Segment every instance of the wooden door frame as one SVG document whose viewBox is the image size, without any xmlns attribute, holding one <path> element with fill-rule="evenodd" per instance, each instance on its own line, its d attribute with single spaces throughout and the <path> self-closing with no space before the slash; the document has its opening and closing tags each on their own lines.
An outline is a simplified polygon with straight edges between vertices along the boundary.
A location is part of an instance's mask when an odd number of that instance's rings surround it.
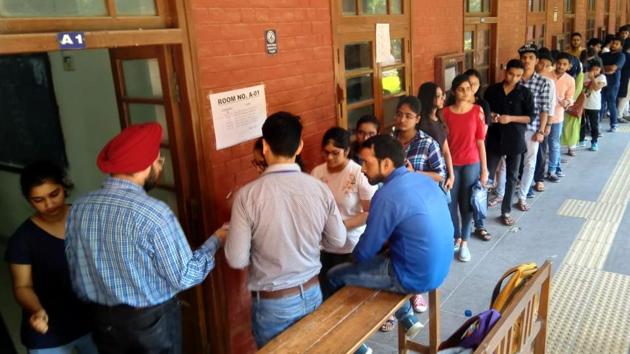
<svg viewBox="0 0 630 354">
<path fill-rule="evenodd" d="M 168 62 L 168 72 L 177 72 L 179 91 L 181 102 L 177 105 L 180 112 L 180 117 L 190 117 L 176 122 L 179 128 L 175 128 L 177 146 L 173 146 L 173 155 L 178 155 L 180 166 L 185 166 L 185 171 L 176 172 L 179 179 L 178 204 L 182 212 L 180 222 L 187 235 L 192 248 L 196 248 L 211 234 L 218 222 L 213 206 L 213 187 L 211 183 L 201 183 L 201 181 L 212 181 L 212 171 L 206 164 L 210 151 L 211 132 L 206 132 L 202 127 L 204 104 L 198 71 L 199 66 L 196 54 L 196 42 L 194 33 L 188 28 L 193 18 L 190 0 L 164 0 L 168 11 L 164 16 L 164 20 L 153 18 L 112 19 L 102 18 L 47 18 L 43 20 L 33 19 L 0 19 L 0 55 L 10 54 L 59 51 L 56 35 L 58 31 L 84 30 L 87 49 L 106 49 L 110 48 L 157 45 L 170 52 L 173 60 Z M 202 284 L 187 291 L 192 299 L 194 309 L 202 314 L 195 326 L 197 335 L 195 352 L 228 353 L 229 349 L 228 329 L 223 325 L 226 321 L 225 300 L 221 270 L 221 262 L 217 262 L 217 266 Z"/>
</svg>

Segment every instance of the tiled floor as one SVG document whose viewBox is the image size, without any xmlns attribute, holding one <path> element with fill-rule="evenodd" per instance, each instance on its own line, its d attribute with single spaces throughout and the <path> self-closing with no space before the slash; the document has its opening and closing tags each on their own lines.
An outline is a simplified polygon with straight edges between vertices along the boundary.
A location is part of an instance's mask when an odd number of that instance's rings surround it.
<svg viewBox="0 0 630 354">
<path fill-rule="evenodd" d="M 441 333 L 445 338 L 465 321 L 464 311 L 480 312 L 489 306 L 491 292 L 497 279 L 507 268 L 520 263 L 534 261 L 541 264 L 547 259 L 553 259 L 555 276 L 553 281 L 548 353 L 628 353 L 630 342 L 630 262 L 630 208 L 626 208 L 630 195 L 630 128 L 623 127 L 618 134 L 605 134 L 600 141 L 600 151 L 596 153 L 581 149 L 577 157 L 569 158 L 563 169 L 567 175 L 559 184 L 547 183 L 547 190 L 531 200 L 532 208 L 528 213 L 512 211 L 518 225 L 508 228 L 500 225 L 497 218 L 499 210 L 491 209 L 487 227 L 494 237 L 490 242 L 471 239 L 472 262 L 466 263 L 454 261 L 449 276 L 441 289 Z M 24 349 L 19 343 L 19 309 L 13 299 L 6 262 L 0 269 L 0 312 L 10 330 L 18 351 L 24 353 Z M 395 353 L 397 343 L 394 331 L 389 333 L 378 333 L 370 338 L 369 343 L 376 353 Z M 426 341 L 426 330 L 417 338 Z M 0 254 L 4 254 L 4 245 L 0 240 Z M 419 317 L 426 322 L 426 314 Z"/>
</svg>

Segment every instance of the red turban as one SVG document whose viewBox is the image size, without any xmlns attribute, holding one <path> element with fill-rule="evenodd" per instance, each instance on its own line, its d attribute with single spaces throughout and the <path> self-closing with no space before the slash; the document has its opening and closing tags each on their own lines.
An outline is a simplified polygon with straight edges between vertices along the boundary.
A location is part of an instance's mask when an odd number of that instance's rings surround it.
<svg viewBox="0 0 630 354">
<path fill-rule="evenodd" d="M 139 172 L 147 168 L 155 161 L 159 154 L 163 131 L 162 127 L 157 122 L 132 125 L 126 128 L 106 144 L 97 157 L 97 165 L 99 169 L 105 173 L 113 174 L 118 173 L 127 174 Z"/>
</svg>

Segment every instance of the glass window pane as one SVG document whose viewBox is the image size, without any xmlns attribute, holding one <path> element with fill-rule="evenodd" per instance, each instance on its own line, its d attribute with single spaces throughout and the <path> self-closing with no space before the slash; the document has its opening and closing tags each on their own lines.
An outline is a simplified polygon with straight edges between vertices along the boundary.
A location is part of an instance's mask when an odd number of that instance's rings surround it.
<svg viewBox="0 0 630 354">
<path fill-rule="evenodd" d="M 352 16 L 357 14 L 356 5 L 356 0 L 343 0 L 342 7 L 343 7 L 342 14 L 348 16 Z"/>
<path fill-rule="evenodd" d="M 372 74 L 367 74 L 365 75 L 353 78 L 347 80 L 347 101 L 349 104 L 373 98 Z"/>
<path fill-rule="evenodd" d="M 387 14 L 387 0 L 362 0 L 362 9 L 364 15 L 372 15 Z"/>
<path fill-rule="evenodd" d="M 363 42 L 350 44 L 345 45 L 345 70 L 352 70 L 362 68 L 372 68 L 372 63 L 371 42 Z"/>
<path fill-rule="evenodd" d="M 486 12 L 491 12 L 491 4 L 490 0 L 484 0 L 483 3 L 483 11 Z"/>
<path fill-rule="evenodd" d="M 484 49 L 477 52 L 478 53 L 476 57 L 476 59 L 475 66 L 479 66 L 488 65 L 489 63 L 489 51 L 488 49 Z"/>
<path fill-rule="evenodd" d="M 390 4 L 391 8 L 390 14 L 402 14 L 402 1 L 400 0 L 390 0 Z"/>
<path fill-rule="evenodd" d="M 43 1 L 27 0 L 0 0 L 0 17 L 70 17 L 93 16 L 108 16 L 105 0 L 47 0 Z"/>
<path fill-rule="evenodd" d="M 160 151 L 161 157 L 165 158 L 164 159 L 164 163 L 161 175 L 159 182 L 160 184 L 168 186 L 173 187 L 175 186 L 175 182 L 173 168 L 173 164 L 171 155 L 170 150 L 165 148 L 161 148 Z"/>
<path fill-rule="evenodd" d="M 132 124 L 148 122 L 157 122 L 161 125 L 164 130 L 163 138 L 162 143 L 168 144 L 168 127 L 166 122 L 165 111 L 163 106 L 158 104 L 150 104 L 128 103 L 128 110 L 130 122 Z"/>
<path fill-rule="evenodd" d="M 125 95 L 131 97 L 154 98 L 162 98 L 162 90 L 158 60 L 156 59 L 136 59 L 134 60 L 123 60 L 122 63 L 123 75 L 125 83 Z"/>
<path fill-rule="evenodd" d="M 399 101 L 399 97 L 395 97 L 383 101 L 383 111 L 384 125 L 386 129 L 394 125 L 395 113 L 396 107 Z"/>
<path fill-rule="evenodd" d="M 391 39 L 391 53 L 395 59 L 396 64 L 397 63 L 402 63 L 403 61 L 403 39 Z"/>
<path fill-rule="evenodd" d="M 178 212 L 177 205 L 177 198 L 174 192 L 167 189 L 156 187 L 151 190 L 148 194 L 151 196 L 164 202 L 168 205 L 177 217 Z"/>
<path fill-rule="evenodd" d="M 157 15 L 157 12 L 154 0 L 116 0 L 116 9 L 117 15 L 124 16 L 146 16 Z"/>
<path fill-rule="evenodd" d="M 384 70 L 382 74 L 382 82 L 383 94 L 384 96 L 397 94 L 403 91 L 405 86 L 404 83 L 404 68 L 398 68 L 396 69 Z"/>
<path fill-rule="evenodd" d="M 366 115 L 373 115 L 374 113 L 374 106 L 372 105 L 371 105 L 363 107 L 348 111 L 348 130 L 349 130 L 354 133 L 356 126 L 357 121 L 363 116 Z"/>
<path fill-rule="evenodd" d="M 489 37 L 490 35 L 490 31 L 488 30 L 479 30 L 478 33 L 478 40 L 477 49 L 485 48 L 485 47 L 489 46 L 490 41 Z"/>
<path fill-rule="evenodd" d="M 481 69 L 479 70 L 481 77 L 481 85 L 484 86 L 489 84 L 489 69 Z"/>
<path fill-rule="evenodd" d="M 468 12 L 482 12 L 482 1 L 480 0 L 468 0 Z"/>
<path fill-rule="evenodd" d="M 473 33 L 475 32 L 470 31 L 466 31 L 464 34 L 464 50 L 472 50 L 473 48 Z"/>
<path fill-rule="evenodd" d="M 468 52 L 466 53 L 465 54 L 465 65 L 466 69 L 474 68 L 473 67 L 474 63 L 473 58 L 473 52 Z"/>
</svg>

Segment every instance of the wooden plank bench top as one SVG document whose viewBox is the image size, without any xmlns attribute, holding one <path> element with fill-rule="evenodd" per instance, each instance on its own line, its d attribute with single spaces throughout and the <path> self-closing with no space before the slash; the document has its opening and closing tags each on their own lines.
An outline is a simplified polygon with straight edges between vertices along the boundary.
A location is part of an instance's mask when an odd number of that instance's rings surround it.
<svg viewBox="0 0 630 354">
<path fill-rule="evenodd" d="M 352 353 L 373 333 L 378 329 L 387 318 L 393 314 L 404 302 L 409 300 L 410 295 L 398 294 L 385 291 L 353 287 L 344 287 L 327 300 L 315 311 L 299 321 L 264 346 L 258 353 Z"/>
</svg>

